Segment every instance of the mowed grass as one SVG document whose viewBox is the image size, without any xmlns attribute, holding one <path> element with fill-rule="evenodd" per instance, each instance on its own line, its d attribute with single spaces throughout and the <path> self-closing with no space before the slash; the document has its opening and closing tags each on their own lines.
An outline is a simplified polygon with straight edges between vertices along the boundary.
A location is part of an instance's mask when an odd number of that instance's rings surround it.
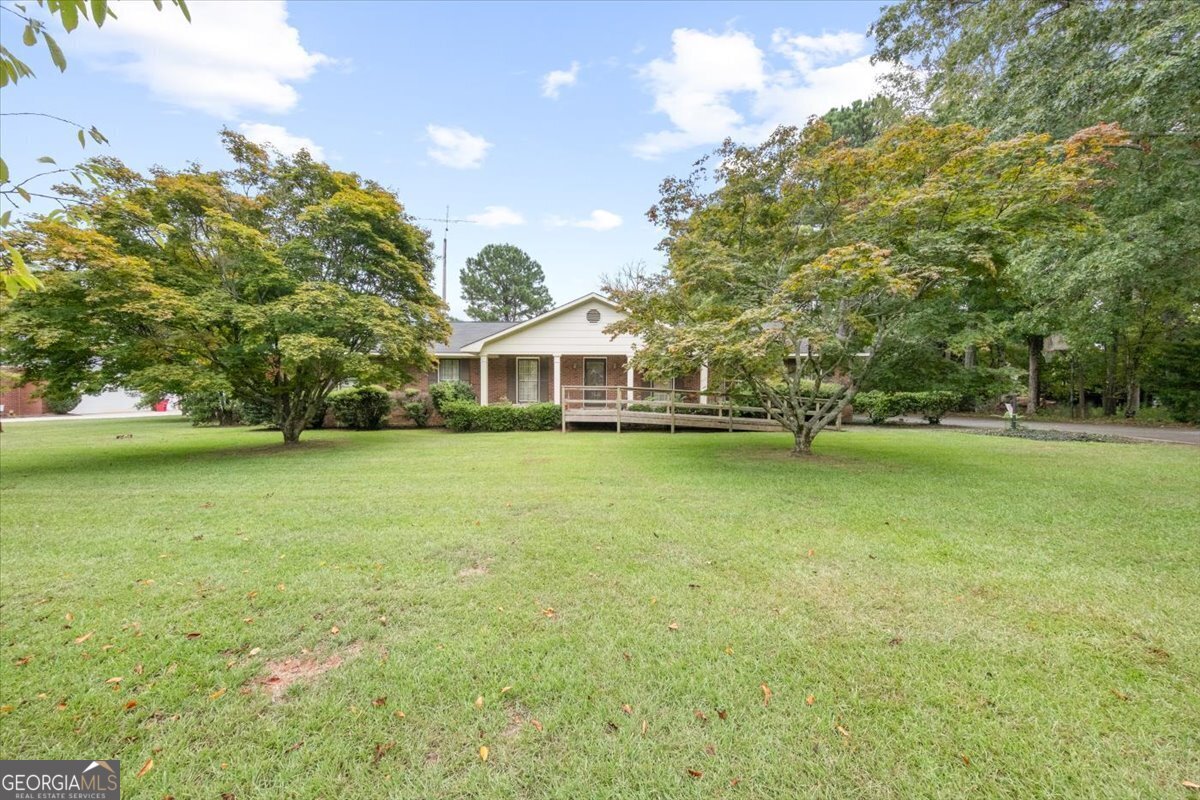
<svg viewBox="0 0 1200 800">
<path fill-rule="evenodd" d="M 138 798 L 625 798 L 1187 797 L 1183 781 L 1200 781 L 1200 451 L 1186 446 L 1041 443 L 943 431 L 859 429 L 821 435 L 813 459 L 790 459 L 785 435 L 576 432 L 454 435 L 440 431 L 308 432 L 301 447 L 284 450 L 277 434 L 245 429 L 195 429 L 173 419 L 10 425 L 0 437 L 0 705 L 0 757 L 121 759 L 125 797 Z M 336 657 L 342 665 L 292 686 L 278 703 L 256 684 L 281 659 Z"/>
</svg>

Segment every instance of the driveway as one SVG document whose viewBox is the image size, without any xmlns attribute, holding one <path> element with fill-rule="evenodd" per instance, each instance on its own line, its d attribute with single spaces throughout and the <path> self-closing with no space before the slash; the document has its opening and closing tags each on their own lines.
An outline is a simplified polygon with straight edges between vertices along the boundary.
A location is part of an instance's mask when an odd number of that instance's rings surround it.
<svg viewBox="0 0 1200 800">
<path fill-rule="evenodd" d="M 1022 420 L 1018 423 L 1024 428 L 1105 435 L 1145 441 L 1187 444 L 1200 446 L 1200 430 L 1192 428 L 1154 427 L 1114 424 L 1096 424 L 1050 421 L 1028 421 Z M 1009 424 L 1005 419 L 956 416 L 947 416 L 942 419 L 942 426 L 970 428 L 1005 428 Z M 923 419 L 916 417 L 900 417 L 899 422 L 917 425 L 923 423 Z"/>
<path fill-rule="evenodd" d="M 114 412 L 107 412 L 88 414 L 74 414 L 19 417 L 5 417 L 2 421 L 4 425 L 24 423 L 93 420 L 125 419 L 150 417 L 173 418 L 179 418 L 181 415 L 179 411 L 173 410 L 161 412 L 150 410 L 135 410 L 137 411 Z"/>
</svg>

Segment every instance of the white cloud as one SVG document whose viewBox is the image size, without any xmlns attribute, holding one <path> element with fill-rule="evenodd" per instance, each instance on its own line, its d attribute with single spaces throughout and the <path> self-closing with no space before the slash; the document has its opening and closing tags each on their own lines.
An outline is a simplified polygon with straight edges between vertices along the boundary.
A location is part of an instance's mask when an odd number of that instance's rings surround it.
<svg viewBox="0 0 1200 800">
<path fill-rule="evenodd" d="M 467 219 L 482 226 L 492 228 L 523 225 L 525 221 L 524 217 L 518 212 L 505 206 L 488 205 L 482 213 L 468 215 Z"/>
<path fill-rule="evenodd" d="M 426 152 L 432 159 L 446 166 L 458 169 L 478 168 L 482 163 L 487 152 L 493 145 L 484 138 L 470 133 L 464 129 L 447 127 L 431 124 L 425 129 L 432 144 Z"/>
<path fill-rule="evenodd" d="M 655 98 L 655 110 L 667 115 L 673 127 L 643 136 L 634 146 L 634 154 L 650 160 L 677 150 L 718 143 L 728 137 L 745 141 L 762 141 L 778 124 L 803 124 L 809 116 L 823 114 L 832 107 L 867 98 L 878 91 L 878 79 L 888 67 L 871 65 L 866 36 L 847 31 L 810 36 L 777 29 L 772 37 L 772 53 L 782 57 L 783 65 L 774 65 L 750 35 L 735 30 L 719 34 L 680 28 L 672 33 L 672 58 L 654 59 L 638 73 Z"/>
<path fill-rule="evenodd" d="M 246 111 L 287 112 L 297 104 L 300 95 L 292 84 L 310 77 L 318 67 L 334 62 L 328 56 L 306 50 L 300 41 L 299 31 L 288 23 L 284 0 L 256 0 L 252 2 L 213 2 L 193 4 L 191 24 L 169 4 L 159 13 L 151 3 L 120 3 L 119 18 L 108 21 L 101 32 L 81 26 L 76 32 L 82 50 L 92 55 L 102 67 L 112 69 L 134 82 L 147 86 L 156 97 L 180 106 L 196 109 L 224 118 L 234 118 Z"/>
<path fill-rule="evenodd" d="M 307 150 L 314 160 L 324 160 L 324 152 L 322 147 L 318 145 L 310 138 L 293 134 L 281 126 L 264 123 L 241 123 L 238 128 L 248 139 L 262 145 L 270 145 L 286 155 L 294 155 L 301 150 Z"/>
<path fill-rule="evenodd" d="M 596 209 L 585 219 L 573 220 L 557 216 L 550 217 L 546 222 L 552 227 L 571 227 L 584 228 L 599 231 L 605 231 L 617 228 L 622 224 L 622 217 L 612 212 L 601 209 Z"/>
<path fill-rule="evenodd" d="M 554 70 L 543 76 L 542 89 L 542 95 L 547 98 L 558 99 L 560 92 L 562 88 L 572 86 L 576 84 L 580 68 L 578 61 L 573 61 L 569 70 Z"/>
</svg>

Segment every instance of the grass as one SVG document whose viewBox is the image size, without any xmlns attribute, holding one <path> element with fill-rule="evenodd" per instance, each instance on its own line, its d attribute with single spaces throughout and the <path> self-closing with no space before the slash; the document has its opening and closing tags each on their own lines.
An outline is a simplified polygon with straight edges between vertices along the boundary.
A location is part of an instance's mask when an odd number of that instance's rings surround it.
<svg viewBox="0 0 1200 800">
<path fill-rule="evenodd" d="M 125 797 L 400 798 L 1186 797 L 1182 781 L 1200 781 L 1200 460 L 1185 446 L 1047 443 L 974 436 L 948 431 L 862 429 L 821 435 L 812 460 L 789 459 L 787 437 L 770 434 L 449 434 L 439 431 L 309 432 L 302 446 L 284 451 L 276 434 L 240 429 L 194 429 L 172 419 L 11 425 L 0 438 L 0 755 L 9 758 L 121 758 Z M 256 685 L 283 658 L 344 661 L 273 700 Z"/>
</svg>

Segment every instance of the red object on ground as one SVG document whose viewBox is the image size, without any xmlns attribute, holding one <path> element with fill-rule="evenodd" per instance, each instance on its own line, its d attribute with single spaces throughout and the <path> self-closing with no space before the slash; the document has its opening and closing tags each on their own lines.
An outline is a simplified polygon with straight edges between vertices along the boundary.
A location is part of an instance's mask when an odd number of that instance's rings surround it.
<svg viewBox="0 0 1200 800">
<path fill-rule="evenodd" d="M 160 400 L 154 404 L 154 411 L 159 412 L 164 412 L 168 410 L 168 400 Z"/>
</svg>

